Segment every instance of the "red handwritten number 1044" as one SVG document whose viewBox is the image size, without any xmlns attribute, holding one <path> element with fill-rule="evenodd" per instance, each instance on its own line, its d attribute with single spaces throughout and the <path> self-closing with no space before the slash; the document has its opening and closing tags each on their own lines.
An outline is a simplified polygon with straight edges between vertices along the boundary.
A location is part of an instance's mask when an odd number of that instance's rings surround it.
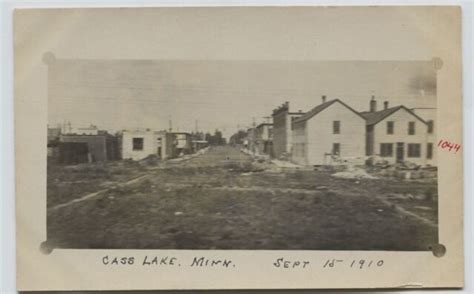
<svg viewBox="0 0 474 294">
<path fill-rule="evenodd" d="M 443 139 L 438 142 L 438 147 L 443 148 L 441 149 L 446 149 L 451 152 L 452 151 L 454 151 L 454 153 L 457 153 L 461 147 L 461 145 L 452 143 Z"/>
</svg>

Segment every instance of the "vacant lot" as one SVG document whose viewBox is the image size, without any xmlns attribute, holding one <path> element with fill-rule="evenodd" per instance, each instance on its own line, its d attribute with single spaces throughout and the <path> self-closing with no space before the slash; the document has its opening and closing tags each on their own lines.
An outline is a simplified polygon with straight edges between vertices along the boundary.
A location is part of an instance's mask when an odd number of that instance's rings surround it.
<svg viewBox="0 0 474 294">
<path fill-rule="evenodd" d="M 437 243 L 437 204 L 436 181 L 403 181 L 392 179 L 341 179 L 331 176 L 331 171 L 295 170 L 281 170 L 270 164 L 254 162 L 250 157 L 231 147 L 214 147 L 204 154 L 186 161 L 170 162 L 144 167 L 140 165 L 129 163 L 116 170 L 122 171 L 119 176 L 112 173 L 118 164 L 104 167 L 106 176 L 76 177 L 71 182 L 92 180 L 93 184 L 80 193 L 99 191 L 106 181 L 107 190 L 95 197 L 48 211 L 48 240 L 52 246 L 67 248 L 115 248 L 210 249 L 295 249 L 332 250 L 427 250 L 430 245 Z M 56 182 L 48 180 L 48 203 L 66 203 L 73 198 L 83 196 L 78 193 L 63 198 L 57 184 L 69 186 L 62 181 Z M 125 181 L 139 175 L 146 175 L 142 180 L 123 185 Z M 56 170 L 55 174 L 62 180 L 66 176 Z"/>
<path fill-rule="evenodd" d="M 51 207 L 71 201 L 87 194 L 101 190 L 110 187 L 127 179 L 131 179 L 143 175 L 147 173 L 149 166 L 145 164 L 141 164 L 131 161 L 120 161 L 120 162 L 81 164 L 69 166 L 64 166 L 56 164 L 52 162 L 48 162 L 47 169 L 47 206 Z"/>
</svg>

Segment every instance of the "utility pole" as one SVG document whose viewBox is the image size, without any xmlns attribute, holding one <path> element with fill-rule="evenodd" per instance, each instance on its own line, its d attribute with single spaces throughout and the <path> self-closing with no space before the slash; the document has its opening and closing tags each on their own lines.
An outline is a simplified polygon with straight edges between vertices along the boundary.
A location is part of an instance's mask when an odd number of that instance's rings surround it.
<svg viewBox="0 0 474 294">
<path fill-rule="evenodd" d="M 173 131 L 172 130 L 172 118 L 170 115 L 169 122 L 169 132 Z"/>
</svg>

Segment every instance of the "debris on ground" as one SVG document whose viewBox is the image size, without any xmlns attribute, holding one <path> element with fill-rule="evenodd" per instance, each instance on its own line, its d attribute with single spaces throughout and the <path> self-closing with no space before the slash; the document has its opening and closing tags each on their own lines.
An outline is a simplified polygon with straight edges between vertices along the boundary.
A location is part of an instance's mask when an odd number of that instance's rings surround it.
<svg viewBox="0 0 474 294">
<path fill-rule="evenodd" d="M 97 167 L 97 173 L 91 173 L 92 169 L 82 168 L 80 173 L 65 169 L 61 166 L 48 166 L 48 201 L 53 200 L 53 205 L 76 198 L 99 190 L 98 185 L 104 182 L 115 182 L 117 186 L 97 197 L 55 210 L 48 211 L 48 238 L 66 248 L 132 248 L 136 249 L 163 248 L 194 249 L 263 249 L 282 250 L 289 248 L 301 250 L 323 250 L 329 248 L 336 250 L 424 250 L 427 244 L 437 243 L 438 229 L 438 193 L 436 181 L 406 181 L 378 176 L 382 168 L 372 167 L 364 168 L 357 165 L 352 169 L 345 166 L 325 167 L 321 170 L 280 168 L 270 162 L 261 163 L 232 146 L 212 147 L 209 153 L 178 164 L 170 163 L 165 168 L 151 171 L 151 167 L 146 167 L 148 177 L 137 181 L 132 185 L 118 185 L 142 173 L 138 163 L 127 161 L 107 163 L 106 168 L 123 165 L 123 174 L 110 173 L 110 178 Z M 359 168 L 372 176 L 377 176 L 379 180 L 353 179 Z M 352 179 L 339 179 L 331 175 L 339 172 L 350 173 Z M 269 171 L 258 173 L 253 171 L 267 164 L 274 173 Z M 428 170 L 411 170 L 412 174 L 420 173 L 436 173 L 436 169 Z M 77 182 L 82 180 L 94 181 L 92 186 Z M 108 230 L 113 238 L 103 238 L 103 232 Z M 432 200 L 417 199 L 430 196 Z M 399 173 L 406 171 L 392 169 Z M 64 187 L 58 183 L 68 183 Z M 239 176 L 246 173 L 253 173 L 245 176 Z"/>
<path fill-rule="evenodd" d="M 416 170 L 420 169 L 421 166 L 414 163 L 407 161 L 402 162 L 404 163 L 398 163 L 395 165 L 394 166 L 395 168 L 403 170 Z"/>
<path fill-rule="evenodd" d="M 279 157 L 278 159 L 281 161 L 289 161 L 291 159 L 291 155 L 287 152 L 283 152 Z"/>
<path fill-rule="evenodd" d="M 276 160 L 272 160 L 271 162 L 278 167 L 283 168 L 299 168 L 302 166 L 286 161 L 280 160 L 274 159 Z"/>
<path fill-rule="evenodd" d="M 364 170 L 365 169 L 355 167 L 353 166 L 349 166 L 346 171 L 337 172 L 331 175 L 334 177 L 348 179 L 377 179 L 377 177 L 371 175 Z"/>
<path fill-rule="evenodd" d="M 375 166 L 381 168 L 386 168 L 390 166 L 390 163 L 385 159 L 379 156 L 374 155 L 369 157 L 368 157 L 365 162 L 366 165 L 371 166 Z"/>
<path fill-rule="evenodd" d="M 437 179 L 437 170 L 430 170 L 420 169 L 410 170 L 400 169 L 393 167 L 386 168 L 378 171 L 374 171 L 375 174 L 382 177 L 387 177 L 400 179 L 411 180 L 433 180 Z"/>
<path fill-rule="evenodd" d="M 149 166 L 153 165 L 157 165 L 159 161 L 159 157 L 157 155 L 151 154 L 153 155 L 148 155 L 148 156 L 138 161 L 140 165 Z"/>
</svg>

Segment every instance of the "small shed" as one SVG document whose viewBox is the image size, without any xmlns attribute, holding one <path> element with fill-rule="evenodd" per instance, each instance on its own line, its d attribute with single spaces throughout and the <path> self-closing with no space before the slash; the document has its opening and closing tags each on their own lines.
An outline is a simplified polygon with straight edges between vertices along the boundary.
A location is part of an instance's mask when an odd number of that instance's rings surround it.
<svg viewBox="0 0 474 294">
<path fill-rule="evenodd" d="M 88 148 L 88 152 L 90 153 L 91 161 L 95 162 L 98 161 L 106 161 L 115 160 L 119 159 L 119 154 L 118 141 L 116 137 L 104 132 L 97 135 L 69 134 L 64 134 L 60 136 L 60 141 L 66 143 L 85 143 Z"/>
</svg>

